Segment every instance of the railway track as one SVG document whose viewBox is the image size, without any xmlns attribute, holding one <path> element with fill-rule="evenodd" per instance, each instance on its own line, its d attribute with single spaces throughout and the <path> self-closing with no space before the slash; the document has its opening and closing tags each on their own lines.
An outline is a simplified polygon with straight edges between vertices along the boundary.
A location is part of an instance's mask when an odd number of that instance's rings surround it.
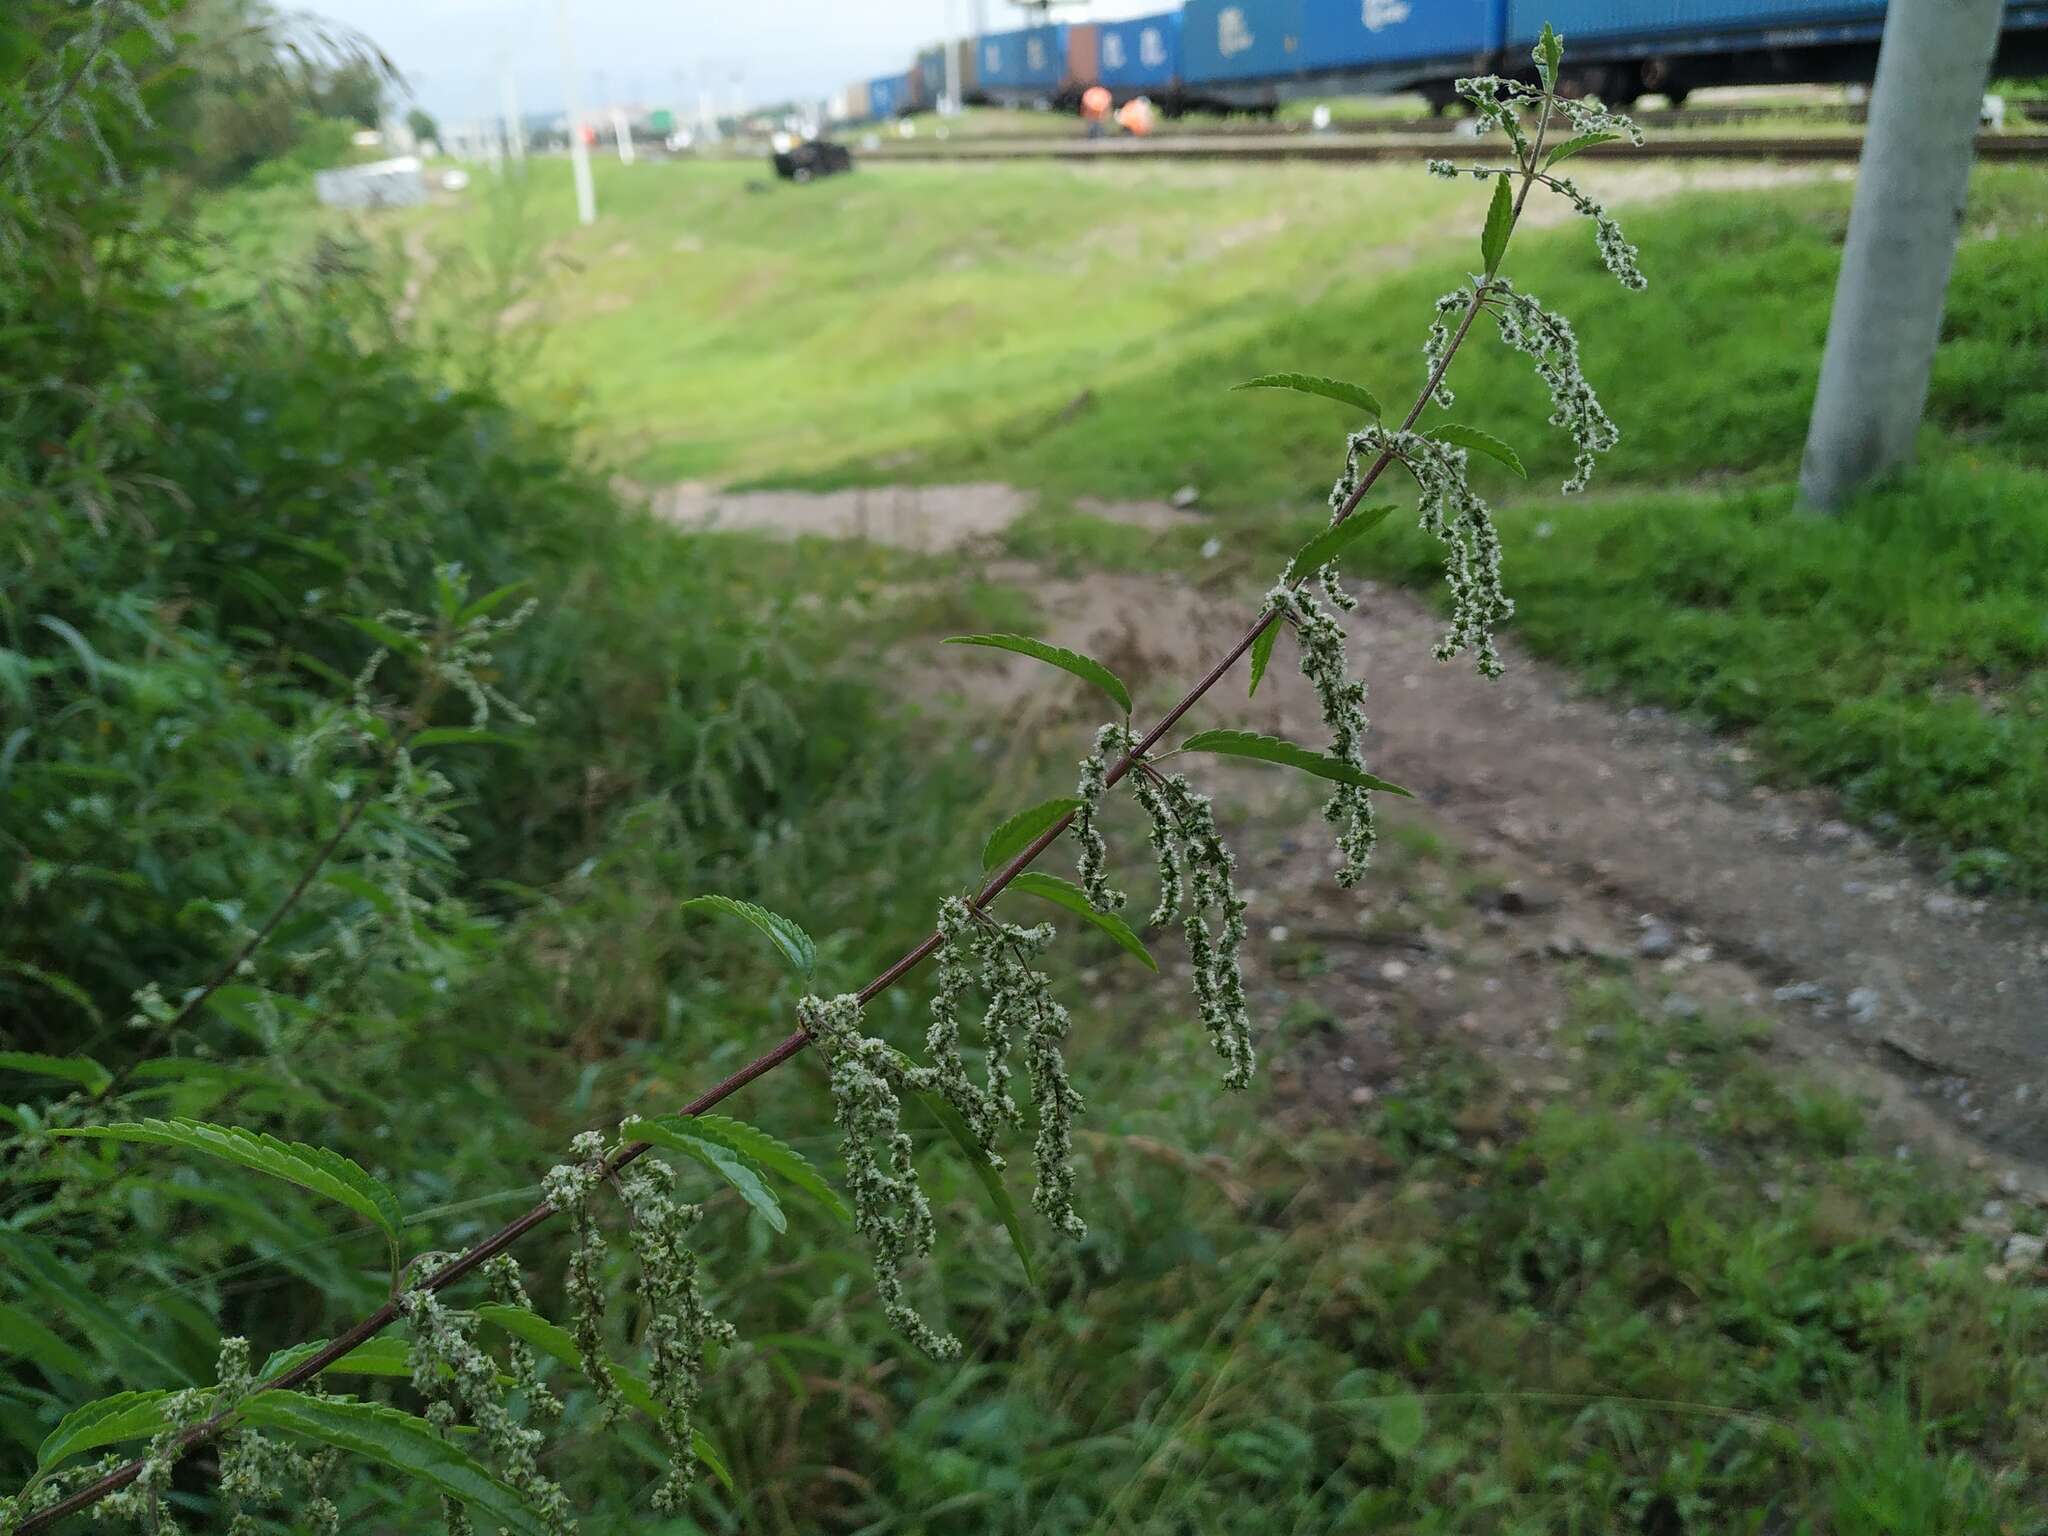
<svg viewBox="0 0 2048 1536">
<path fill-rule="evenodd" d="M 1049 160 L 1090 163 L 1141 161 L 1315 161 L 1346 163 L 1464 157 L 1474 148 L 1483 156 L 1487 141 L 1330 132 L 1307 135 L 1166 133 L 1146 139 L 1036 139 L 933 142 L 895 141 L 856 154 L 864 164 Z M 1785 137 L 1694 135 L 1654 138 L 1641 149 L 1622 144 L 1599 146 L 1582 152 L 1580 159 L 1719 159 L 1854 162 L 1861 158 L 1861 135 L 1835 134 Z M 1981 135 L 1976 146 L 1979 160 L 2048 160 L 2048 133 Z"/>
</svg>

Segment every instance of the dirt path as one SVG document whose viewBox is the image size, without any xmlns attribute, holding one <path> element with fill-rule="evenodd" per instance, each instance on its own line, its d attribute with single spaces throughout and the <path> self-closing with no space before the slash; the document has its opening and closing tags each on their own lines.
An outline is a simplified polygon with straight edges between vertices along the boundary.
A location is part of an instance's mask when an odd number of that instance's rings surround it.
<svg viewBox="0 0 2048 1536">
<path fill-rule="evenodd" d="M 1454 941 L 1440 933 L 1423 944 L 1423 961 L 1447 945 L 1460 949 L 1460 965 L 1394 962 L 1401 981 L 1447 988 L 1443 1008 L 1540 1063 L 1541 1027 L 1558 999 L 1557 964 L 1590 962 L 1635 972 L 1673 1014 L 1727 1008 L 1774 1017 L 1781 1049 L 1821 1063 L 1909 1130 L 1980 1158 L 1988 1152 L 2031 1189 L 2048 1186 L 2048 921 L 2013 904 L 1963 898 L 1834 816 L 1824 797 L 1756 786 L 1740 748 L 1656 711 L 1623 709 L 1578 695 L 1569 675 L 1509 650 L 1509 675 L 1493 684 L 1429 658 L 1440 622 L 1415 595 L 1365 584 L 1351 625 L 1355 655 L 1369 680 L 1373 769 L 1417 791 L 1420 813 L 1497 876 L 1497 896 Z M 1163 695 L 1242 632 L 1252 593 L 1206 594 L 1170 579 L 1100 576 L 1033 587 L 1049 613 L 1045 637 L 1095 654 Z M 1346 935 L 1359 944 L 1358 897 L 1338 891 L 1321 865 L 1326 838 L 1318 821 L 1287 842 L 1303 851 L 1262 867 L 1267 895 L 1282 900 L 1282 926 Z M 1218 689 L 1203 717 L 1313 742 L 1321 730 L 1312 694 L 1284 668 L 1285 641 L 1268 685 L 1247 702 L 1240 681 Z M 1029 662 L 968 660 L 972 707 L 1012 722 L 1063 706 Z M 1384 956 L 1365 969 L 1369 990 L 1384 990 Z"/>
</svg>

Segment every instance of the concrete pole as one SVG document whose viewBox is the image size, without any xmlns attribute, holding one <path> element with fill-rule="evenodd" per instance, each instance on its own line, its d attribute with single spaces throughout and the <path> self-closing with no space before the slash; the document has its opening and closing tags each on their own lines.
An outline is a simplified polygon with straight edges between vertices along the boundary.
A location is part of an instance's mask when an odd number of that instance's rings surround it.
<svg viewBox="0 0 2048 1536">
<path fill-rule="evenodd" d="M 1982 95 L 2001 24 L 2002 0 L 1890 0 L 1849 228 L 1800 476 L 1800 498 L 1813 510 L 1832 513 L 1858 487 L 1910 460 L 1926 399 L 1945 295 L 1964 211 Z"/>
<path fill-rule="evenodd" d="M 947 0 L 947 36 L 944 46 L 945 98 L 943 112 L 956 115 L 961 109 L 961 86 L 959 66 L 960 45 L 957 22 L 957 0 Z"/>
<path fill-rule="evenodd" d="M 614 130 L 618 155 L 622 164 L 630 166 L 634 163 L 635 152 L 631 134 L 631 128 L 624 110 L 615 105 L 609 111 Z"/>
<path fill-rule="evenodd" d="M 571 17 L 570 0 L 558 0 L 558 19 L 571 157 L 575 185 L 579 222 L 586 227 L 595 223 L 596 209 L 588 145 L 584 138 L 584 117 L 581 105 Z"/>
</svg>

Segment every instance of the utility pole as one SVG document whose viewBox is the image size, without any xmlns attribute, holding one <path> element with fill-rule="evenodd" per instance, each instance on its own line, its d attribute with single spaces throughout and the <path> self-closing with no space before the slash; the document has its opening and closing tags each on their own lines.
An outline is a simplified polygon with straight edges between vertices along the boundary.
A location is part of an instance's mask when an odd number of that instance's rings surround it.
<svg viewBox="0 0 2048 1536">
<path fill-rule="evenodd" d="M 1800 475 L 1800 498 L 1812 510 L 1831 513 L 1859 486 L 1909 461 L 1925 405 L 1945 296 L 1963 216 L 1983 92 L 2002 21 L 2002 0 L 1892 0 L 1888 7 L 1849 228 Z"/>
<path fill-rule="evenodd" d="M 635 154 L 630 125 L 625 110 L 614 104 L 610 109 L 610 115 L 614 130 L 618 154 L 621 163 L 629 166 L 634 163 Z"/>
<path fill-rule="evenodd" d="M 944 48 L 945 97 L 943 112 L 956 115 L 961 109 L 960 50 L 962 45 L 958 33 L 958 0 L 947 0 L 947 35 Z"/>
<path fill-rule="evenodd" d="M 557 0 L 560 43 L 571 158 L 575 185 L 579 222 L 586 227 L 595 223 L 596 209 L 588 146 L 584 137 L 584 119 L 581 105 L 571 15 L 571 0 Z"/>
</svg>

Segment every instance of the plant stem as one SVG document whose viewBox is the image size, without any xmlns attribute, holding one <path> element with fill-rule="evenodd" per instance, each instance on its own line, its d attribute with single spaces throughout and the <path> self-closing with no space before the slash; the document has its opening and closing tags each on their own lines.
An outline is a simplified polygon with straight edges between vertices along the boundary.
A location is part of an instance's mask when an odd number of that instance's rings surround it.
<svg viewBox="0 0 2048 1536">
<path fill-rule="evenodd" d="M 1278 610 L 1267 609 L 1220 659 L 1105 773 L 1106 788 L 1144 765 L 1146 755 L 1248 652 L 1260 635 L 1278 619 Z M 544 1200 L 427 1278 L 418 1288 L 434 1293 L 451 1286 L 512 1246 L 555 1214 Z M 393 1298 L 294 1368 L 253 1391 L 299 1387 L 390 1324 L 401 1312 Z M 801 1052 L 811 1039 L 799 1028 L 768 1051 L 680 1109 L 680 1115 L 700 1115 Z M 138 1458 L 81 1488 L 50 1508 L 28 1516 L 16 1527 L 16 1536 L 44 1530 L 134 1481 L 143 1464 Z M 978 914 L 1072 826 L 1072 812 L 1045 830 L 986 883 L 967 905 Z M 1403 421 L 1401 431 L 1410 431 L 1429 403 L 1483 305 L 1488 285 L 1482 280 L 1443 355 Z M 857 995 L 863 1006 L 901 981 L 944 944 L 944 935 L 935 930 L 862 988 Z M 1380 455 L 1334 517 L 1333 526 L 1350 515 L 1394 457 L 1389 450 Z M 232 1412 L 218 1415 L 184 1432 L 177 1445 L 180 1453 L 226 1428 Z M 604 1161 L 604 1173 L 611 1176 L 653 1149 L 643 1140 L 625 1145 Z M 1518 224 L 1543 137 L 1540 122 L 1514 215 Z M 1543 122 L 1549 118 L 1549 96 L 1543 99 Z"/>
</svg>

